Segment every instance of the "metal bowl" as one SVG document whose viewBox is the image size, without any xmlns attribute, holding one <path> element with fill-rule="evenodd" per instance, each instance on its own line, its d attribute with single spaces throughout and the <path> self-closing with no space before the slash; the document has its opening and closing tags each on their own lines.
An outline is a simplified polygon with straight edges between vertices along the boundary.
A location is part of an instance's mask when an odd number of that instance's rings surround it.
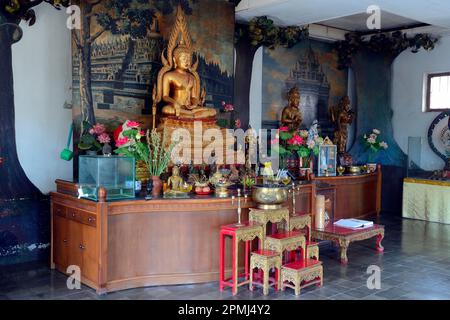
<svg viewBox="0 0 450 320">
<path fill-rule="evenodd" d="M 253 201 L 257 204 L 258 208 L 263 209 L 277 209 L 281 208 L 283 204 L 287 201 L 288 197 L 288 186 L 274 186 L 256 185 L 252 187 L 252 197 Z"/>
<path fill-rule="evenodd" d="M 351 166 L 347 167 L 347 170 L 349 174 L 360 174 L 361 172 L 361 168 L 358 166 Z"/>
</svg>

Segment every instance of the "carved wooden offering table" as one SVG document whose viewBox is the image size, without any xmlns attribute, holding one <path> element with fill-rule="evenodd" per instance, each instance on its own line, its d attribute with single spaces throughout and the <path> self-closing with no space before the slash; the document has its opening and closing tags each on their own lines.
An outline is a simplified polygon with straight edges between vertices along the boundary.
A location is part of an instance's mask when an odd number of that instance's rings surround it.
<svg viewBox="0 0 450 320">
<path fill-rule="evenodd" d="M 263 232 L 263 227 L 261 224 L 252 222 L 245 222 L 240 225 L 233 224 L 222 226 L 220 232 L 220 264 L 219 277 L 220 275 L 219 283 L 220 291 L 223 291 L 224 286 L 228 286 L 232 287 L 232 293 L 233 295 L 237 294 L 238 287 L 249 283 L 249 274 L 248 265 L 250 249 L 250 242 L 255 239 L 258 238 L 260 242 L 260 248 L 263 248 L 263 243 L 264 239 Z M 225 237 L 228 236 L 232 238 L 232 275 L 231 279 L 225 279 Z M 238 269 L 239 265 L 238 260 L 239 255 L 238 253 L 239 241 L 245 241 L 245 268 L 244 281 L 238 284 Z"/>
<path fill-rule="evenodd" d="M 302 248 L 302 259 L 305 259 L 306 255 L 306 243 L 305 236 L 300 232 L 291 231 L 293 232 L 272 234 L 271 236 L 267 236 L 264 245 L 265 249 L 276 251 L 282 258 L 284 251 L 292 253 L 290 259 L 293 260 L 295 259 L 295 253 L 297 249 Z"/>
<path fill-rule="evenodd" d="M 308 259 L 304 260 L 298 261 L 281 266 L 281 288 L 283 292 L 287 286 L 295 290 L 295 295 L 299 295 L 302 288 L 316 284 L 322 287 L 323 283 L 323 271 L 322 262 L 315 260 Z"/>
<path fill-rule="evenodd" d="M 351 242 L 366 240 L 376 236 L 376 250 L 381 254 L 384 250 L 381 242 L 384 237 L 384 226 L 375 224 L 371 227 L 362 229 L 354 229 L 339 227 L 334 225 L 333 221 L 329 221 L 326 225 L 324 229 L 313 229 L 312 234 L 312 238 L 319 240 L 327 240 L 331 241 L 340 247 L 340 259 L 342 264 L 348 264 L 347 251 L 349 246 Z"/>
<path fill-rule="evenodd" d="M 269 287 L 273 285 L 275 289 L 275 291 L 279 291 L 280 278 L 279 276 L 282 263 L 282 259 L 278 252 L 269 250 L 259 250 L 252 253 L 250 263 L 250 282 L 249 289 L 253 292 L 253 285 L 258 283 L 253 281 L 253 272 L 255 268 L 261 269 L 263 272 L 263 283 L 262 283 L 264 295 L 268 295 L 269 291 Z M 272 268 L 276 269 L 275 270 L 275 277 L 273 283 L 269 283 L 270 278 L 269 273 Z"/>
<path fill-rule="evenodd" d="M 275 209 L 262 209 L 250 208 L 249 216 L 249 220 L 255 222 L 263 224 L 263 231 L 265 236 L 267 233 L 266 229 L 267 227 L 267 223 L 271 222 L 273 224 L 282 222 L 284 219 L 285 223 L 285 229 L 287 229 L 289 225 L 289 211 L 287 208 Z"/>
</svg>

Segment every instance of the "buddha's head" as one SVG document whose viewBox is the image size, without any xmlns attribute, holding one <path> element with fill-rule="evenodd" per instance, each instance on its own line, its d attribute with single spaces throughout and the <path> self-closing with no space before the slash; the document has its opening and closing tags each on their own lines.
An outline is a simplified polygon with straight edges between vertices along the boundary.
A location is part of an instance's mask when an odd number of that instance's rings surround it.
<svg viewBox="0 0 450 320">
<path fill-rule="evenodd" d="M 191 67 L 192 63 L 192 53 L 190 49 L 183 45 L 179 45 L 174 51 L 173 54 L 174 63 L 176 68 L 179 68 L 183 70 L 187 70 Z"/>
<path fill-rule="evenodd" d="M 290 107 L 291 106 L 298 107 L 300 103 L 300 92 L 297 86 L 291 88 L 288 93 L 287 95 Z"/>
</svg>

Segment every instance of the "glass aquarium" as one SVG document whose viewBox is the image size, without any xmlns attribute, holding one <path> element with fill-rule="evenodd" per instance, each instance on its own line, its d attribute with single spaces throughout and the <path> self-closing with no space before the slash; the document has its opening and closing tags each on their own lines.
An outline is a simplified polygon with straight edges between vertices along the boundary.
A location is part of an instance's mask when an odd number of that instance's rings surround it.
<svg viewBox="0 0 450 320">
<path fill-rule="evenodd" d="M 107 194 L 107 200 L 114 200 L 135 198 L 135 158 L 131 157 L 117 156 L 93 156 L 83 155 L 79 157 L 79 195 L 80 197 L 98 201 L 98 189 L 102 187 L 106 188 Z"/>
<path fill-rule="evenodd" d="M 336 176 L 337 151 L 337 146 L 330 143 L 325 143 L 319 147 L 318 164 L 317 172 L 319 177 L 328 176 Z"/>
<path fill-rule="evenodd" d="M 421 168 L 421 162 L 422 142 L 422 138 L 420 137 L 408 137 L 408 157 L 407 176 L 410 177 L 414 177 L 418 175 L 423 171 Z"/>
</svg>

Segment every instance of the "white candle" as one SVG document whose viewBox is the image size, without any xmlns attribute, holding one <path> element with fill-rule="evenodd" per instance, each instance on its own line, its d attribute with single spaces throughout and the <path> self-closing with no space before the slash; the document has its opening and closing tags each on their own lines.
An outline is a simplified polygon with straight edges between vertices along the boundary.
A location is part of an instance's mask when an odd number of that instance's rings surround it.
<svg viewBox="0 0 450 320">
<path fill-rule="evenodd" d="M 315 224 L 315 228 L 318 229 L 324 229 L 325 225 L 325 196 L 321 195 L 317 195 L 319 196 L 316 196 L 316 209 Z"/>
</svg>

